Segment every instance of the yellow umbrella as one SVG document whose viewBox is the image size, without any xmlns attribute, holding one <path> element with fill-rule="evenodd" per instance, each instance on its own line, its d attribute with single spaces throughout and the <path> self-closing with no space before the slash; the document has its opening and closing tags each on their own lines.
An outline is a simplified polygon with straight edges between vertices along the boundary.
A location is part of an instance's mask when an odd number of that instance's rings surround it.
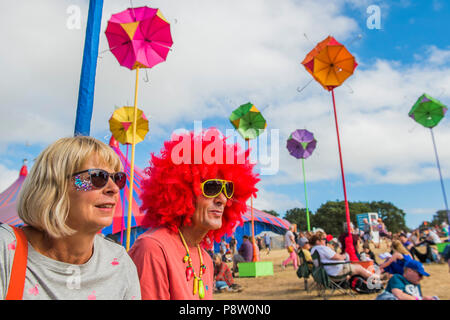
<svg viewBox="0 0 450 320">
<path fill-rule="evenodd" d="M 109 120 L 110 130 L 112 134 L 117 141 L 122 144 L 133 144 L 133 127 L 134 107 L 130 106 L 125 106 L 121 108 L 116 110 L 115 111 Z M 135 143 L 142 142 L 149 130 L 148 120 L 142 110 L 138 109 L 137 110 L 136 132 Z"/>
<path fill-rule="evenodd" d="M 137 93 L 135 96 L 135 106 L 125 106 L 115 111 L 109 120 L 110 130 L 115 139 L 122 144 L 132 145 L 132 155 L 130 173 L 129 199 L 133 199 L 134 164 L 134 154 L 136 144 L 143 141 L 149 130 L 148 120 L 142 110 L 137 108 Z M 127 231 L 126 247 L 129 251 L 130 243 L 131 219 L 132 215 L 132 211 L 131 209 L 133 201 L 130 200 L 128 208 Z M 137 91 L 137 79 L 136 81 L 136 93 Z M 128 157 L 128 145 L 127 147 L 127 159 Z"/>
</svg>

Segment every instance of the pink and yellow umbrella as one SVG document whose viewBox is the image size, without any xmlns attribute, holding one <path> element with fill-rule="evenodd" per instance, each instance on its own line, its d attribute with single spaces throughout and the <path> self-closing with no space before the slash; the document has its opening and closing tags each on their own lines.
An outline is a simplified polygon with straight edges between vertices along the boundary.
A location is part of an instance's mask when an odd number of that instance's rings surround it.
<svg viewBox="0 0 450 320">
<path fill-rule="evenodd" d="M 139 68 L 150 68 L 166 60 L 169 51 L 173 43 L 170 30 L 170 25 L 162 15 L 160 10 L 147 7 L 141 7 L 139 8 L 131 8 L 113 15 L 109 21 L 105 32 L 109 45 L 111 51 L 121 65 L 131 70 Z"/>
<path fill-rule="evenodd" d="M 109 21 L 105 32 L 109 45 L 111 51 L 118 61 L 120 65 L 132 70 L 136 70 L 135 98 L 134 103 L 134 112 L 132 125 L 133 131 L 132 138 L 131 175 L 130 180 L 133 185 L 134 163 L 138 109 L 137 108 L 137 99 L 139 72 L 139 68 L 151 68 L 160 63 L 166 60 L 169 51 L 173 43 L 170 30 L 170 25 L 162 15 L 159 9 L 155 9 L 144 6 L 145 7 L 131 8 L 113 15 Z M 127 234 L 126 248 L 129 249 L 130 245 L 131 217 L 131 200 L 128 209 Z M 131 184 L 129 198 L 132 199 L 132 193 L 133 187 Z"/>
</svg>

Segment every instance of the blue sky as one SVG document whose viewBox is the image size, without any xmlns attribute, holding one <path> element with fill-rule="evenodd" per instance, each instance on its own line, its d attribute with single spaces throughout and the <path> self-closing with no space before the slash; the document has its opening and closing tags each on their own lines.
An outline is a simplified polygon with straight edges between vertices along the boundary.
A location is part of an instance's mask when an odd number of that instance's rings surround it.
<svg viewBox="0 0 450 320">
<path fill-rule="evenodd" d="M 371 1 L 361 0 L 313 1 L 287 0 L 278 2 L 261 0 L 237 1 L 132 1 L 135 6 L 147 5 L 160 8 L 171 25 L 175 46 L 165 62 L 148 71 L 150 82 L 141 81 L 138 102 L 150 121 L 150 131 L 145 141 L 136 146 L 136 165 L 146 167 L 150 152 L 157 152 L 175 129 L 194 130 L 194 121 L 202 121 L 203 127 L 215 126 L 224 132 L 231 127 L 227 116 L 238 106 L 250 101 L 261 110 L 268 121 L 268 140 L 277 130 L 279 149 L 277 174 L 262 176 L 256 207 L 275 210 L 283 214 L 287 209 L 305 206 L 301 162 L 289 156 L 285 148 L 286 139 L 293 130 L 305 128 L 315 134 L 319 144 L 313 155 L 305 161 L 309 207 L 314 211 L 328 200 L 343 200 L 336 136 L 330 95 L 315 82 L 298 92 L 311 78 L 300 63 L 315 44 L 331 34 L 354 54 L 359 64 L 354 75 L 335 91 L 349 201 L 388 201 L 405 211 L 407 226 L 415 227 L 444 206 L 429 130 L 414 123 L 406 114 L 424 91 L 450 106 L 450 42 L 446 29 L 450 16 L 450 5 L 444 1 Z M 23 158 L 33 159 L 50 142 L 73 133 L 87 13 L 87 0 L 21 2 L 14 5 L 2 2 L 0 13 L 3 29 L 9 25 L 6 37 L 11 49 L 2 51 L 0 62 L 4 74 L 0 88 L 3 99 L 0 123 L 0 189 L 5 189 L 17 176 Z M 130 1 L 105 1 L 101 34 L 91 135 L 108 142 L 110 135 L 107 121 L 116 107 L 132 104 L 133 99 L 134 73 L 118 65 L 108 48 L 104 32 L 110 14 L 126 9 Z M 447 192 L 450 188 L 450 130 L 448 116 L 434 130 Z M 381 14 L 381 29 L 367 29 L 367 7 L 377 4 Z M 70 28 L 67 24 L 72 15 L 68 10 L 72 5 L 80 10 L 80 28 Z"/>
</svg>

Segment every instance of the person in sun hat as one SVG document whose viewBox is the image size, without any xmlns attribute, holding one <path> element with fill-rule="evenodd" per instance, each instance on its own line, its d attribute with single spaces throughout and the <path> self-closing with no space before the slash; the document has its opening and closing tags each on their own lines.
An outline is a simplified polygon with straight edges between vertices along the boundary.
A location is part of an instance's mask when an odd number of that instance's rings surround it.
<svg viewBox="0 0 450 320">
<path fill-rule="evenodd" d="M 394 274 L 387 284 L 384 292 L 377 296 L 376 300 L 434 300 L 439 299 L 435 296 L 423 296 L 420 284 L 424 276 L 429 277 L 430 275 L 424 270 L 423 266 L 419 261 L 413 260 L 409 260 L 405 263 L 403 275 L 399 274 Z"/>
<path fill-rule="evenodd" d="M 17 208 L 19 216 L 26 225 L 17 229 L 5 224 L 0 225 L 0 299 L 16 300 L 107 300 L 140 299 L 140 287 L 136 267 L 123 247 L 99 235 L 100 231 L 112 223 L 116 205 L 119 199 L 119 191 L 126 185 L 126 175 L 122 170 L 121 161 L 111 147 L 92 137 L 79 136 L 67 138 L 61 138 L 44 149 L 37 158 L 20 191 Z"/>
<path fill-rule="evenodd" d="M 238 144 L 228 143 L 217 129 L 211 128 L 202 131 L 174 134 L 171 140 L 165 142 L 159 156 L 152 154 L 149 167 L 145 171 L 148 177 L 142 181 L 142 203 L 141 210 L 145 213 L 144 226 L 150 228 L 136 240 L 129 253 L 137 267 L 143 299 L 178 300 L 212 299 L 214 271 L 212 259 L 208 256 L 202 246 L 207 240 L 219 242 L 225 234 L 231 235 L 237 225 L 243 223 L 242 215 L 247 211 L 246 201 L 257 192 L 255 185 L 260 179 L 253 172 L 254 164 L 248 163 L 249 150 L 243 151 Z"/>
<path fill-rule="evenodd" d="M 310 250 L 311 248 L 309 241 L 306 237 L 300 237 L 298 241 L 299 249 L 297 250 L 302 250 L 306 261 L 309 262 L 313 262 Z"/>
</svg>

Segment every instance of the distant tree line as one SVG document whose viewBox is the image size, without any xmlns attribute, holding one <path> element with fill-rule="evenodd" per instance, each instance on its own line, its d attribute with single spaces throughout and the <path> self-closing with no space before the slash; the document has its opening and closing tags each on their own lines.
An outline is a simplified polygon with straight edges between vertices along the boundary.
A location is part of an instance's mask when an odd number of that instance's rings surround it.
<svg viewBox="0 0 450 320">
<path fill-rule="evenodd" d="M 371 212 L 376 212 L 385 224 L 388 230 L 394 233 L 401 231 L 410 231 L 406 225 L 405 220 L 405 212 L 391 203 L 382 201 L 373 201 L 371 202 L 349 202 L 350 218 L 352 223 L 357 227 L 356 218 L 356 214 Z M 345 205 L 345 201 L 329 201 L 319 207 L 316 212 L 309 211 L 310 217 L 310 224 L 311 228 L 322 228 L 328 233 L 337 236 L 343 232 L 343 223 L 346 222 Z M 297 224 L 299 230 L 307 230 L 306 213 L 306 208 L 294 208 L 286 211 L 284 218 L 290 222 Z M 278 216 L 280 215 L 273 210 L 269 210 L 265 212 Z"/>
<path fill-rule="evenodd" d="M 424 221 L 420 226 L 420 228 L 430 226 L 440 225 L 444 222 L 447 222 L 448 224 L 448 218 L 447 211 L 445 210 L 438 210 L 433 216 L 432 220 L 430 221 Z"/>
</svg>

